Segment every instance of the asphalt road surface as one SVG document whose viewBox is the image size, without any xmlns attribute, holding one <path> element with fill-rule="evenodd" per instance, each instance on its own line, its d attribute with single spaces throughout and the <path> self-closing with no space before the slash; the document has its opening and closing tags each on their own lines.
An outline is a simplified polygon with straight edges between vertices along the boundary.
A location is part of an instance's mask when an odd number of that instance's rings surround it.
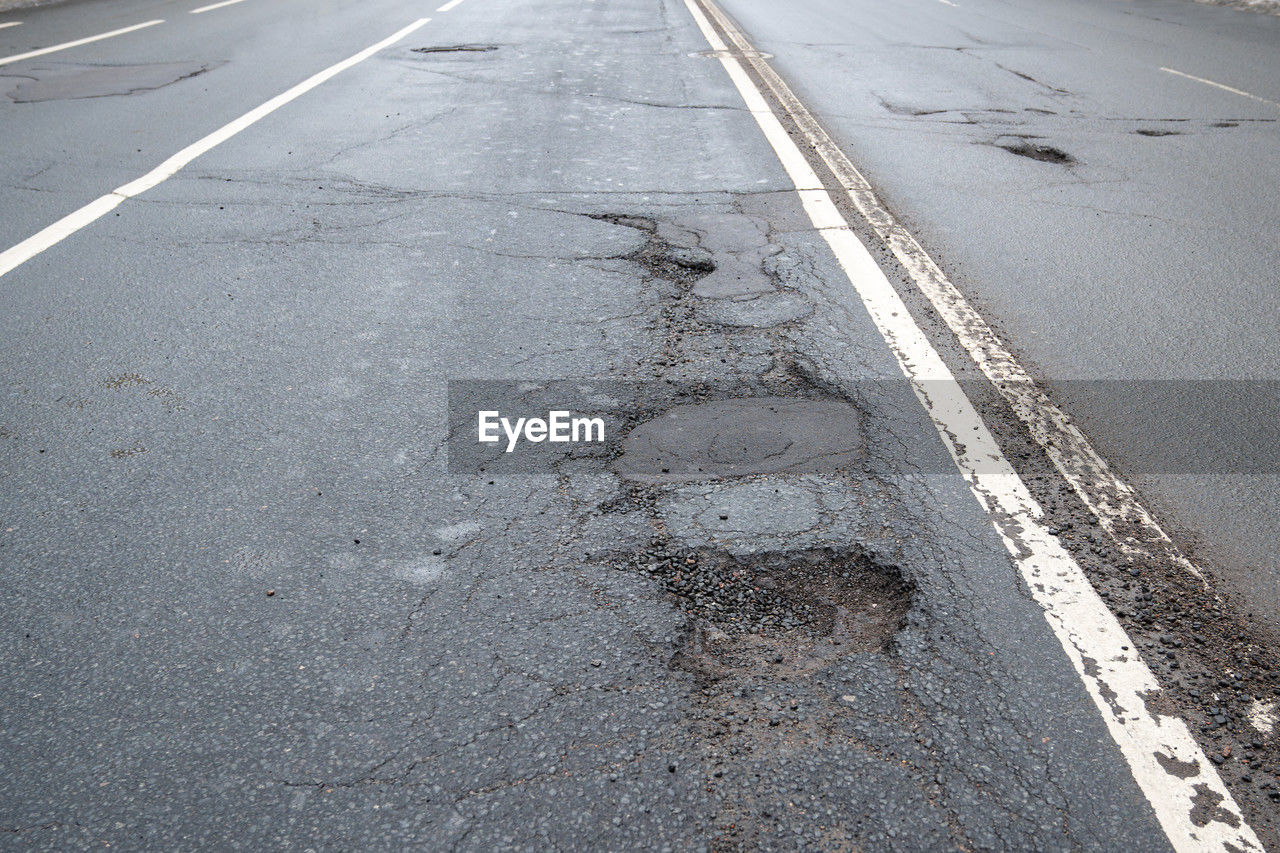
<svg viewBox="0 0 1280 853">
<path fill-rule="evenodd" d="M 0 730 L 0 844 L 15 849 L 1280 850 L 1279 412 L 1280 18 L 1175 0 L 819 0 L 782 4 L 743 0 L 453 0 L 437 8 L 383 0 L 84 0 L 0 12 Z M 541 418 L 558 409 L 601 420 L 601 441 L 477 440 L 484 413 Z"/>
</svg>

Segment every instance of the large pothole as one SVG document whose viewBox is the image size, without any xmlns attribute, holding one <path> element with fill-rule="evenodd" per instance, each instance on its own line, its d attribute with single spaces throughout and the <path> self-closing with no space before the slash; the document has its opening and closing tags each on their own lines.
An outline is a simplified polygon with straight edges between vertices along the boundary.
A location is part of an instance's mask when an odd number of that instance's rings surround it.
<svg viewBox="0 0 1280 853">
<path fill-rule="evenodd" d="M 913 601 L 914 587 L 895 566 L 882 564 L 856 549 L 818 548 L 795 551 L 740 555 L 714 549 L 700 549 L 668 554 L 657 550 L 635 558 L 630 568 L 655 580 L 691 618 L 688 631 L 672 659 L 672 665 L 713 681 L 728 677 L 786 678 L 806 674 L 848 653 L 884 651 L 902 626 Z"/>
</svg>

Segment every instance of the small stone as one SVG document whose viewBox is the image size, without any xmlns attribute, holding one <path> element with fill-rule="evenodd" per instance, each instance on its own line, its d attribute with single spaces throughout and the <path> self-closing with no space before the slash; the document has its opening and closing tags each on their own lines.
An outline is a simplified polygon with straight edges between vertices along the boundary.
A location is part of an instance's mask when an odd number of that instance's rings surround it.
<svg viewBox="0 0 1280 853">
<path fill-rule="evenodd" d="M 275 590 L 273 589 L 268 589 L 265 593 L 267 597 L 273 597 L 275 594 Z"/>
</svg>

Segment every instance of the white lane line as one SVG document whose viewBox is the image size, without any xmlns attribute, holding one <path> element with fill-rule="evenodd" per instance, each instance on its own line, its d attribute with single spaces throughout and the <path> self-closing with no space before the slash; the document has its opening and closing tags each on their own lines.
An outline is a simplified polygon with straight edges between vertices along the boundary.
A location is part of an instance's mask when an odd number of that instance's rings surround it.
<svg viewBox="0 0 1280 853">
<path fill-rule="evenodd" d="M 104 33 L 56 45 L 6 57 L 0 58 L 0 66 L 26 59 L 44 55 L 55 52 L 124 34 L 148 27 L 163 23 L 163 19 L 157 19 Z"/>
<path fill-rule="evenodd" d="M 1236 88 L 1170 68 L 1162 66 L 1159 70 L 1220 89 L 1236 95 L 1252 99 L 1280 109 L 1280 103 L 1275 102 Z"/>
<path fill-rule="evenodd" d="M 174 154 L 148 173 L 95 200 L 0 254 L 0 277 L 109 212 L 125 200 L 138 195 L 160 184 L 198 157 L 247 128 L 259 120 L 338 74 L 402 39 L 428 22 L 430 18 L 422 18 L 362 51 L 321 71 Z"/>
<path fill-rule="evenodd" d="M 1259 840 L 1242 818 L 1240 809 L 1182 720 L 1158 711 L 1159 685 L 1121 626 L 1067 550 L 1045 525 L 1042 511 L 942 359 L 917 324 L 878 264 L 854 233 L 825 189 L 806 189 L 820 185 L 818 177 L 738 60 L 738 54 L 767 67 L 756 51 L 709 0 L 699 0 L 734 42 L 737 51 L 730 51 L 694 0 L 683 0 L 787 172 L 813 225 L 827 242 L 933 422 L 959 470 L 984 508 L 1082 681 L 1175 851 L 1262 850 Z M 1198 803 L 1214 799 L 1224 811 L 1201 826 L 1192 816 Z"/>
<path fill-rule="evenodd" d="M 940 0 L 938 1 L 952 7 L 959 7 L 959 4 L 955 3 L 950 0 Z"/>
<path fill-rule="evenodd" d="M 223 1 L 204 6 L 190 11 L 190 14 L 198 14 L 243 2 L 243 0 L 221 0 Z"/>
<path fill-rule="evenodd" d="M 980 369 L 994 386 L 1123 553 L 1134 558 L 1170 562 L 1203 581 L 1202 573 L 1179 549 L 1138 498 L 1136 492 L 1114 472 L 1070 418 L 1050 400 L 975 309 L 969 303 L 909 231 L 897 221 L 866 180 L 766 61 L 749 51 L 744 54 L 845 190 L 850 201 L 886 244 Z M 710 10 L 740 51 L 752 50 L 748 42 L 714 6 Z"/>
<path fill-rule="evenodd" d="M 0 29 L 21 25 L 23 23 L 20 21 L 12 21 L 8 22 L 0 23 Z"/>
<path fill-rule="evenodd" d="M 450 0 L 435 11 L 439 12 L 447 12 L 459 5 L 464 0 Z"/>
</svg>

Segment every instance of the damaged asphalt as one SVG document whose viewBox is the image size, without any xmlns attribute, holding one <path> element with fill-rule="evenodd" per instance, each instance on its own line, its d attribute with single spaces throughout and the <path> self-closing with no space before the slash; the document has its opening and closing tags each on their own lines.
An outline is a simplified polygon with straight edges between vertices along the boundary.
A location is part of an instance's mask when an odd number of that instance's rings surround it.
<svg viewBox="0 0 1280 853">
<path fill-rule="evenodd" d="M 1168 849 L 1168 841 L 1066 656 L 891 356 L 716 62 L 679 2 L 468 3 L 327 84 L 3 280 L 0 589 L 6 617 L 0 654 L 0 843 L 17 848 L 155 847 L 518 849 Z M 404 24 L 399 4 L 375 0 L 284 23 L 260 8 L 222 43 L 197 31 L 96 79 L 84 66 L 15 85 L 10 110 L 35 134 L 67 122 L 88 142 L 94 122 L 118 130 L 100 157 L 68 158 L 5 140 L 18 154 L 0 189 L 19 213 L 0 225 L 8 244 L 190 141 L 148 119 L 153 110 L 213 128 L 239 112 L 230 99 L 201 107 L 199 93 L 242 83 L 253 106 L 303 76 L 297 55 L 262 73 L 261 56 L 320 31 L 331 63 Z M 1273 660 L 1238 636 L 1220 602 L 1163 571 L 1120 559 L 1046 474 L 1037 492 L 1169 691 L 1159 696 L 1194 726 L 1266 843 L 1275 839 L 1276 740 L 1250 724 L 1250 708 L 1277 695 Z M 568 453 L 526 471 L 462 469 L 449 383 L 547 388 L 565 380 L 604 381 L 620 430 L 597 452 Z M 1047 142 L 1014 153 L 1058 169 Z M 1234 820 L 1203 801 L 1197 820 Z"/>
</svg>

